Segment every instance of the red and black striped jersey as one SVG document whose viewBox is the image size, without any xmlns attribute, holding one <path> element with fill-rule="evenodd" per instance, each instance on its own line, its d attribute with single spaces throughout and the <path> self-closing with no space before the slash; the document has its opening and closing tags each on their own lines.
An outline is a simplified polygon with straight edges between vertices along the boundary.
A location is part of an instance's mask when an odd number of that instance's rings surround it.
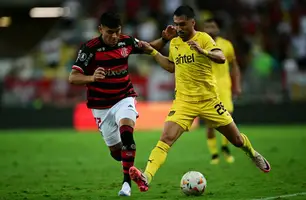
<svg viewBox="0 0 306 200">
<path fill-rule="evenodd" d="M 104 109 L 111 107 L 124 98 L 129 97 L 136 97 L 137 95 L 133 87 L 128 71 L 128 58 L 130 54 L 139 54 L 144 52 L 138 47 L 138 40 L 132 37 L 125 35 L 121 35 L 117 45 L 113 47 L 107 46 L 103 41 L 101 36 L 93 39 L 83 44 L 78 52 L 78 56 L 72 68 L 73 69 L 77 70 L 86 75 L 93 75 L 95 71 L 98 67 L 103 67 L 106 72 L 106 77 L 101 81 L 87 84 L 87 108 Z"/>
</svg>

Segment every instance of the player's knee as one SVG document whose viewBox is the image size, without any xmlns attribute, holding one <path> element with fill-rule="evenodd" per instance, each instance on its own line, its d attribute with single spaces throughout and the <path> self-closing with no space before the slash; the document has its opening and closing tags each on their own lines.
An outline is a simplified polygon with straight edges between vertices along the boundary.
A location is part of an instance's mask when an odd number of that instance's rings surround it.
<svg viewBox="0 0 306 200">
<path fill-rule="evenodd" d="M 169 145 L 170 146 L 174 143 L 175 137 L 174 135 L 166 134 L 168 133 L 163 133 L 163 134 L 160 139 L 161 141 Z"/>
<path fill-rule="evenodd" d="M 121 154 L 121 150 L 117 150 L 113 151 L 110 151 L 111 156 L 117 161 L 121 161 L 122 159 Z"/>
<path fill-rule="evenodd" d="M 170 146 L 174 145 L 173 144 L 180 136 L 184 131 L 184 129 L 178 124 L 174 122 L 169 121 L 165 123 L 165 125 L 163 133 L 160 139 L 163 142 L 169 145 Z"/>
<path fill-rule="evenodd" d="M 135 118 L 133 115 L 133 118 L 130 114 L 130 118 L 123 118 L 119 120 L 119 124 L 120 128 L 122 126 L 129 126 L 133 128 L 135 126 L 136 116 L 135 114 Z M 132 118 L 134 119 L 131 119 Z"/>
<path fill-rule="evenodd" d="M 244 143 L 243 139 L 239 134 L 235 139 L 233 143 L 234 146 L 238 147 L 242 147 Z"/>
</svg>

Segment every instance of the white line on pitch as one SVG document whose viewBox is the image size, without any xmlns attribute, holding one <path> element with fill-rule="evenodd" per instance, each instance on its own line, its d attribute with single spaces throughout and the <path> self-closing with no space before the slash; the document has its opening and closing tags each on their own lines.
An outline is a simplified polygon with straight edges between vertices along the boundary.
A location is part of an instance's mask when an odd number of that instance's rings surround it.
<svg viewBox="0 0 306 200">
<path fill-rule="evenodd" d="M 266 197 L 254 199 L 251 200 L 272 200 L 280 198 L 285 198 L 299 196 L 305 196 L 306 194 L 306 192 L 300 192 L 302 193 L 298 193 L 283 195 L 271 197 Z"/>
</svg>

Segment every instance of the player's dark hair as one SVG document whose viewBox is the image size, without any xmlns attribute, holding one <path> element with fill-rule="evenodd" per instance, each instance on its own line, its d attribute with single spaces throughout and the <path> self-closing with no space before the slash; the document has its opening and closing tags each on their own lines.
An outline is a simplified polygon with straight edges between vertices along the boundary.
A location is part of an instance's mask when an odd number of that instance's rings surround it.
<svg viewBox="0 0 306 200">
<path fill-rule="evenodd" d="M 110 12 L 106 12 L 101 15 L 100 20 L 100 24 L 109 28 L 119 28 L 117 27 L 121 26 L 121 20 L 119 14 L 115 13 L 116 12 L 108 11 Z"/>
<path fill-rule="evenodd" d="M 195 18 L 195 14 L 193 8 L 187 5 L 183 5 L 179 7 L 175 10 L 174 15 L 177 16 L 186 16 L 188 20 L 189 19 Z"/>
<path fill-rule="evenodd" d="M 215 22 L 216 24 L 216 19 L 214 18 L 209 18 L 204 21 L 204 22 L 208 23 L 212 23 Z"/>
<path fill-rule="evenodd" d="M 209 18 L 204 21 L 204 23 L 216 23 L 219 28 L 223 27 L 222 26 L 222 22 L 221 19 L 215 18 L 211 17 L 213 18 Z"/>
</svg>

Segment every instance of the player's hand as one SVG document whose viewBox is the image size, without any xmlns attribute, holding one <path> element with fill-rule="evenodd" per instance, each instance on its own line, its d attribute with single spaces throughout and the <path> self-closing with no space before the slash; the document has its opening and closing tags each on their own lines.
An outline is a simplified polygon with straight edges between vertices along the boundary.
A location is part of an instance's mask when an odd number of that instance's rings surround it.
<svg viewBox="0 0 306 200">
<path fill-rule="evenodd" d="M 93 82 L 96 82 L 104 79 L 106 74 L 105 70 L 103 69 L 105 68 L 99 67 L 95 70 L 95 71 L 93 75 Z"/>
<path fill-rule="evenodd" d="M 170 41 L 172 39 L 177 36 L 177 33 L 175 27 L 171 25 L 168 25 L 165 30 L 162 31 L 162 38 L 163 38 Z"/>
<path fill-rule="evenodd" d="M 188 41 L 187 42 L 187 43 L 190 47 L 191 49 L 197 51 L 199 53 L 203 54 L 204 51 L 203 50 L 198 43 L 192 40 Z"/>
<path fill-rule="evenodd" d="M 150 54 L 154 49 L 148 42 L 144 41 L 140 41 L 138 44 L 141 49 L 147 54 Z"/>
</svg>

